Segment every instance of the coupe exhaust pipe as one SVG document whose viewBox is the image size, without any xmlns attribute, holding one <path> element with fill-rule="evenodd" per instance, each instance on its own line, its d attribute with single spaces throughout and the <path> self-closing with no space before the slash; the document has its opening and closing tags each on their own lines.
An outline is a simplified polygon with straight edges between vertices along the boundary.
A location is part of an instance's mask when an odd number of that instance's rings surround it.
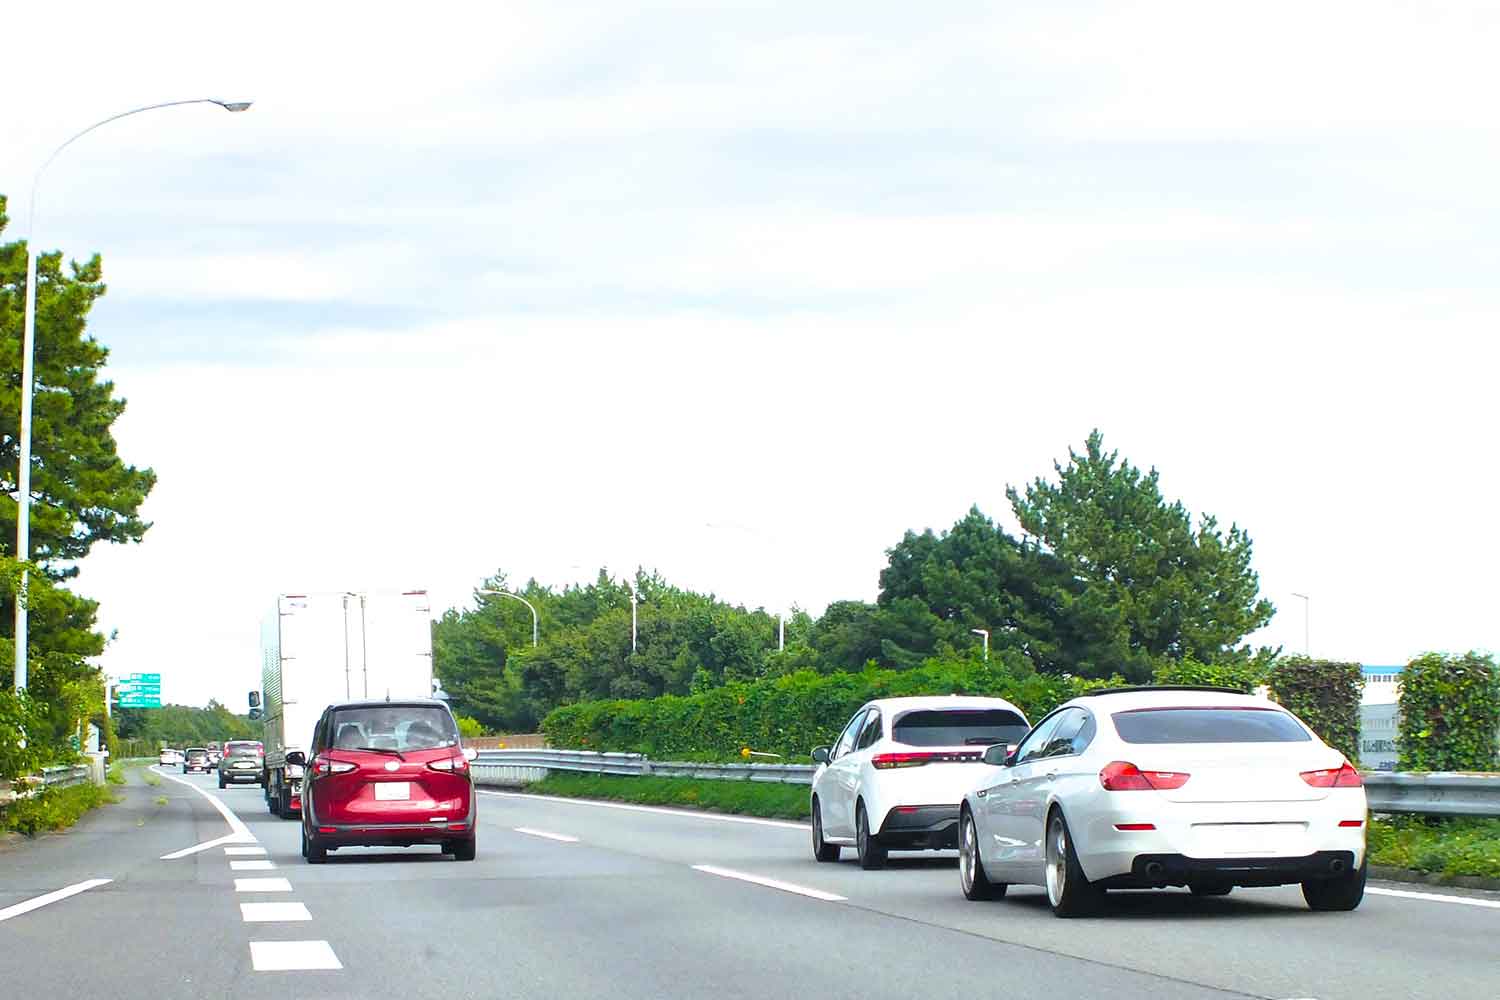
<svg viewBox="0 0 1500 1000">
<path fill-rule="evenodd" d="M 1336 858 L 1331 861 L 1329 865 L 1329 872 L 1333 875 L 1338 875 L 1343 873 L 1346 869 L 1346 862 L 1341 858 Z"/>
<path fill-rule="evenodd" d="M 1149 878 L 1154 880 L 1161 878 L 1164 872 L 1164 867 L 1162 863 L 1158 861 L 1151 861 L 1146 864 L 1144 868 L 1144 874 Z"/>
</svg>

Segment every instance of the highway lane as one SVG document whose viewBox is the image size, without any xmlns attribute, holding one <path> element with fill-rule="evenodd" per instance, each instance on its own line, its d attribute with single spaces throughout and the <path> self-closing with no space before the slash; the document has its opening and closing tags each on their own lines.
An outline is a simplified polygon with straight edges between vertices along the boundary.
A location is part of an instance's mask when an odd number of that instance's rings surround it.
<svg viewBox="0 0 1500 1000">
<path fill-rule="evenodd" d="M 1134 895 L 1095 920 L 1059 921 L 1046 912 L 1039 893 L 1017 889 L 1009 900 L 975 905 L 961 898 L 951 857 L 899 856 L 887 872 L 863 872 L 852 862 L 821 866 L 811 860 L 806 828 L 484 793 L 478 861 L 457 863 L 430 851 L 343 850 L 318 867 L 300 859 L 297 824 L 270 817 L 253 785 L 216 791 L 210 778 L 187 781 L 222 799 L 244 823 L 246 843 L 221 845 L 169 862 L 160 855 L 225 836 L 231 829 L 206 800 L 180 783 L 130 791 L 129 801 L 87 818 L 76 832 L 0 851 L 0 907 L 80 878 L 111 877 L 116 881 L 0 924 L 0 979 L 22 996 L 63 986 L 123 996 L 382 997 L 414 992 L 467 996 L 767 997 L 808 993 L 834 997 L 990 996 L 1133 997 L 1481 997 L 1500 993 L 1493 955 L 1500 910 L 1372 896 L 1356 914 L 1311 914 L 1295 890 L 1240 890 L 1225 900 L 1196 900 L 1183 893 Z M 280 943 L 299 949 L 290 959 L 334 961 L 339 970 L 258 971 Z M 814 898 L 699 871 L 709 865 L 848 898 Z M 259 915 L 307 918 L 247 923 L 239 904 L 292 903 Z M 236 879 L 285 879 L 285 891 L 236 890 Z M 312 954 L 295 942 L 325 942 Z"/>
</svg>

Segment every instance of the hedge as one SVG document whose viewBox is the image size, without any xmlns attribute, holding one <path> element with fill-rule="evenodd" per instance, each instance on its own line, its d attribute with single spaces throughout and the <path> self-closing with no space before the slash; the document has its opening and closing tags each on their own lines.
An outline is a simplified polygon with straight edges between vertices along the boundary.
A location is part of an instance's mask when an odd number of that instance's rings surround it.
<svg viewBox="0 0 1500 1000">
<path fill-rule="evenodd" d="M 776 678 L 728 685 L 694 695 L 638 700 L 596 701 L 558 707 L 540 724 L 552 747 L 640 753 L 659 759 L 711 756 L 727 759 L 746 747 L 795 759 L 807 759 L 813 746 L 832 743 L 854 712 L 872 698 L 924 695 L 967 694 L 1003 697 L 1018 706 L 1033 723 L 1061 702 L 1090 689 L 1124 683 L 1119 678 L 1103 681 L 1043 675 L 999 663 L 930 661 L 922 667 L 909 670 L 880 670 L 822 675 L 807 670 Z"/>
<path fill-rule="evenodd" d="M 1461 657 L 1430 652 L 1410 662 L 1402 674 L 1399 714 L 1398 766 L 1404 770 L 1465 771 L 1487 771 L 1497 769 L 1496 732 L 1500 722 L 1500 677 L 1492 657 L 1471 652 Z"/>
<path fill-rule="evenodd" d="M 1358 743 L 1363 675 L 1361 664 L 1309 659 L 1300 655 L 1277 660 L 1269 672 L 1268 683 L 1275 700 L 1299 717 L 1330 746 L 1340 750 L 1352 763 L 1359 760 Z"/>
<path fill-rule="evenodd" d="M 1153 683 L 1160 685 L 1200 685 L 1229 688 L 1251 694 L 1260 686 L 1266 683 L 1267 669 L 1255 660 L 1239 661 L 1221 664 L 1206 664 L 1190 659 L 1180 661 L 1168 661 L 1161 664 L 1153 671 Z"/>
</svg>

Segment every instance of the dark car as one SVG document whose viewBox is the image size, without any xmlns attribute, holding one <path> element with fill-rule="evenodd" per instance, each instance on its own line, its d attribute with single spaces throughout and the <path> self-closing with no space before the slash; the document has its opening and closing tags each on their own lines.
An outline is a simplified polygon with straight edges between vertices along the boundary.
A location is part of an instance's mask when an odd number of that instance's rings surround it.
<svg viewBox="0 0 1500 1000">
<path fill-rule="evenodd" d="M 315 727 L 310 761 L 297 751 L 287 754 L 288 763 L 306 766 L 302 795 L 302 853 L 310 863 L 325 863 L 328 851 L 347 846 L 408 846 L 434 843 L 461 862 L 476 858 L 477 803 L 470 766 L 471 755 L 462 748 L 457 723 L 445 702 L 433 700 L 347 702 L 327 707 Z"/>
<path fill-rule="evenodd" d="M 264 746 L 258 741 L 243 740 L 245 741 L 229 741 L 225 743 L 218 765 L 218 786 L 223 789 L 229 783 L 247 782 L 261 785 L 264 780 Z"/>
<path fill-rule="evenodd" d="M 212 768 L 206 748 L 190 748 L 185 749 L 182 765 L 182 770 L 184 774 L 191 772 L 209 773 Z"/>
</svg>

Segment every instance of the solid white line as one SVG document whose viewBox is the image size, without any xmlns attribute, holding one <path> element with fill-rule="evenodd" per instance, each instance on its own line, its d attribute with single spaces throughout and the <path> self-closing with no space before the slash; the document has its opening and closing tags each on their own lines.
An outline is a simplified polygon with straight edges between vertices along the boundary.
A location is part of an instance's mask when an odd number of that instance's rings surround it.
<svg viewBox="0 0 1500 1000">
<path fill-rule="evenodd" d="M 273 870 L 275 867 L 274 863 L 268 860 L 260 859 L 262 860 L 243 860 L 230 862 L 230 868 L 234 871 L 256 871 Z"/>
<path fill-rule="evenodd" d="M 160 860 L 175 860 L 205 851 L 225 844 L 238 842 L 239 838 L 236 834 L 230 834 L 208 841 L 161 856 Z"/>
<path fill-rule="evenodd" d="M 291 892 L 291 885 L 287 879 L 278 877 L 260 877 L 256 878 L 238 878 L 234 880 L 235 892 Z"/>
<path fill-rule="evenodd" d="M 785 821 L 657 807 L 645 806 L 595 800 L 501 792 L 482 790 L 481 794 L 499 797 L 538 800 L 543 800 L 550 803 L 567 803 L 571 804 L 703 820 L 754 825 L 794 830 L 805 832 L 810 829 L 809 825 Z"/>
<path fill-rule="evenodd" d="M 227 843 L 254 844 L 256 839 L 239 817 L 214 795 L 185 779 L 157 769 L 157 773 L 162 777 L 187 787 L 207 799 L 223 817 L 230 827 L 231 833 L 226 836 L 186 849 L 161 856 L 161 860 L 174 860 Z"/>
<path fill-rule="evenodd" d="M 250 902 L 239 904 L 244 922 L 283 922 L 310 921 L 312 918 L 304 903 L 299 902 Z"/>
<path fill-rule="evenodd" d="M 263 856 L 267 853 L 265 848 L 257 846 L 232 846 L 223 848 L 226 856 L 246 856 L 250 857 Z"/>
<path fill-rule="evenodd" d="M 1466 905 L 1484 908 L 1500 909 L 1500 901 L 1458 896 L 1371 887 L 1367 887 L 1365 893 L 1370 894 L 1426 901 Z"/>
<path fill-rule="evenodd" d="M 312 941 L 250 941 L 252 966 L 255 971 L 319 970 L 337 970 L 343 967 L 326 940 Z"/>
<path fill-rule="evenodd" d="M 579 838 L 567 835 L 557 834 L 525 827 L 513 828 L 515 832 L 531 836 L 567 843 L 575 843 L 579 842 Z"/>
<path fill-rule="evenodd" d="M 105 878 L 96 878 L 65 887 L 5 908 L 0 910 L 0 922 L 4 921 L 99 886 L 110 883 L 113 879 Z"/>
<path fill-rule="evenodd" d="M 722 877 L 734 879 L 805 896 L 825 901 L 846 901 L 846 897 L 794 884 L 710 865 L 693 865 L 694 870 Z"/>
</svg>

